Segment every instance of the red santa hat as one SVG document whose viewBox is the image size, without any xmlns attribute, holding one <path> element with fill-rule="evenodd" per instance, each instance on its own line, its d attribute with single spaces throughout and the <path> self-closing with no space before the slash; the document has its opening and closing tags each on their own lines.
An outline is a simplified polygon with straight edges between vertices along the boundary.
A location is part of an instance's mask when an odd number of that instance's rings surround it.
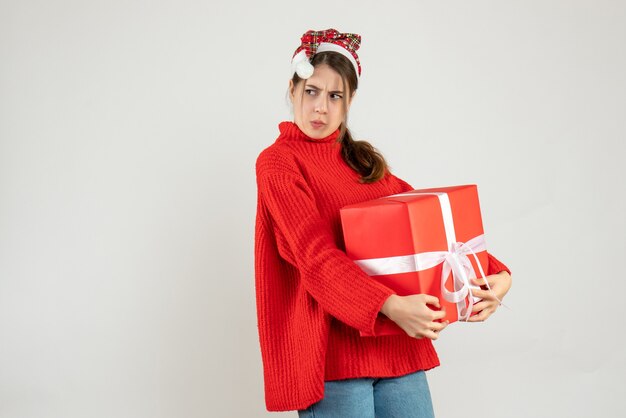
<svg viewBox="0 0 626 418">
<path fill-rule="evenodd" d="M 292 58 L 292 73 L 296 72 L 301 79 L 308 79 L 313 73 L 314 69 L 310 61 L 315 54 L 320 52 L 329 51 L 337 52 L 347 57 L 353 65 L 358 79 L 361 74 L 361 68 L 358 56 L 356 52 L 360 46 L 361 36 L 353 33 L 341 33 L 334 29 L 328 29 L 320 31 L 308 30 L 301 38 L 301 45 L 296 49 Z"/>
</svg>

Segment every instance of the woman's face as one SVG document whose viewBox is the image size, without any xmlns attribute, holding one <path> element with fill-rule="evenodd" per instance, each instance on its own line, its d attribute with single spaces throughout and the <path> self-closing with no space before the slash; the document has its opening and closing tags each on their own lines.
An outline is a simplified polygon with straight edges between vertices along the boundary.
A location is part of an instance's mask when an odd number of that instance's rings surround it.
<svg viewBox="0 0 626 418">
<path fill-rule="evenodd" d="M 294 109 L 294 123 L 308 136 L 315 139 L 320 139 L 329 135 L 338 129 L 344 118 L 343 101 L 346 94 L 341 76 L 329 66 L 325 64 L 315 66 L 313 75 L 309 78 L 302 80 L 295 89 L 291 79 L 289 83 L 290 96 Z M 348 98 L 348 109 L 351 102 L 352 97 Z M 304 95 L 301 94 L 304 88 Z"/>
</svg>

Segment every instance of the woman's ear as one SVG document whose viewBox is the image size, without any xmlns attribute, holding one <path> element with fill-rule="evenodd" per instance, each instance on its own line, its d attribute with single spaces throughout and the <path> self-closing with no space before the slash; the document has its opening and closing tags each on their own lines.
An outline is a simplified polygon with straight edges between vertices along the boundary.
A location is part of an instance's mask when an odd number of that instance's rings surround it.
<svg viewBox="0 0 626 418">
<path fill-rule="evenodd" d="M 354 99 L 354 95 L 356 94 L 356 91 L 353 91 L 348 98 L 348 108 L 350 108 L 350 106 L 352 103 L 352 99 Z"/>
<path fill-rule="evenodd" d="M 352 92 L 349 97 L 348 101 L 348 105 L 351 105 L 351 103 L 356 93 L 356 90 Z"/>
<path fill-rule="evenodd" d="M 289 89 L 289 94 L 292 100 L 293 100 L 294 96 L 294 84 L 292 79 L 289 80 L 289 84 L 288 91 Z"/>
</svg>

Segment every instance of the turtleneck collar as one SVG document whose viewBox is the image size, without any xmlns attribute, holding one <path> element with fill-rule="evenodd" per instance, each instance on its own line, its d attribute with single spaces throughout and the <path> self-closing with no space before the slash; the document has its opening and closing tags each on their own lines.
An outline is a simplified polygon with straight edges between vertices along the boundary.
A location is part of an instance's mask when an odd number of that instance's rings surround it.
<svg viewBox="0 0 626 418">
<path fill-rule="evenodd" d="M 297 124 L 291 121 L 284 121 L 279 123 L 280 137 L 290 140 L 300 140 L 313 142 L 320 143 L 328 143 L 333 142 L 338 138 L 340 131 L 339 127 L 336 131 L 323 138 L 315 139 L 317 138 L 312 138 L 307 135 L 299 128 Z"/>
</svg>

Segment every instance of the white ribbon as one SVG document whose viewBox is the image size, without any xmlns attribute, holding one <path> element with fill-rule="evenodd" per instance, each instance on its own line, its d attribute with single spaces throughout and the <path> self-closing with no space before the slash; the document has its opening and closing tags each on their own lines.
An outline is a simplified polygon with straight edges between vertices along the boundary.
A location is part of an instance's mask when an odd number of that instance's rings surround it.
<svg viewBox="0 0 626 418">
<path fill-rule="evenodd" d="M 472 289 L 478 289 L 478 286 L 470 284 L 470 280 L 478 277 L 469 258 L 469 254 L 473 255 L 480 273 L 489 291 L 492 292 L 476 253 L 486 251 L 484 234 L 479 235 L 465 242 L 457 242 L 454 227 L 450 203 L 447 194 L 443 192 L 411 192 L 394 195 L 388 197 L 412 195 L 436 195 L 440 201 L 448 246 L 448 251 L 433 251 L 401 256 L 357 260 L 353 261 L 365 272 L 369 275 L 384 275 L 411 272 L 417 272 L 429 269 L 443 263 L 441 278 L 441 290 L 443 298 L 448 302 L 456 304 L 459 319 L 465 321 L 471 316 L 473 304 L 481 299 L 473 296 Z M 444 286 L 451 272 L 452 274 L 454 291 L 450 291 Z M 492 293 L 499 303 L 503 305 L 500 299 Z"/>
<path fill-rule="evenodd" d="M 372 276 L 424 271 L 443 263 L 441 277 L 441 290 L 443 298 L 447 301 L 456 304 L 459 318 L 468 319 L 475 301 L 471 289 L 479 287 L 470 284 L 470 280 L 477 277 L 468 255 L 472 254 L 476 260 L 481 276 L 485 279 L 485 274 L 475 253 L 485 250 L 485 244 L 484 235 L 478 235 L 465 243 L 459 242 L 452 243 L 450 251 L 433 251 L 401 256 L 355 260 L 354 262 L 367 274 Z M 449 291 L 444 284 L 452 272 L 454 291 Z M 469 293 L 470 297 L 467 303 L 466 299 Z"/>
</svg>

